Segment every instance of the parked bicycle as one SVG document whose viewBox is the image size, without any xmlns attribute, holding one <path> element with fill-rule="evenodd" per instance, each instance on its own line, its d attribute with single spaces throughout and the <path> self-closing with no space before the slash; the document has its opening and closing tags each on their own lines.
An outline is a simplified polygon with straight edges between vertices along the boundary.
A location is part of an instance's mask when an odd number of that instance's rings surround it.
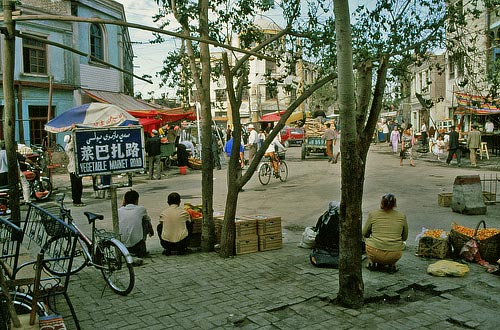
<svg viewBox="0 0 500 330">
<path fill-rule="evenodd" d="M 112 290 L 118 294 L 123 295 L 130 293 L 134 286 L 135 280 L 133 265 L 133 260 L 127 248 L 119 241 L 114 233 L 101 229 L 96 229 L 95 225 L 95 221 L 104 219 L 104 216 L 90 212 L 83 212 L 92 226 L 92 234 L 89 239 L 78 227 L 74 222 L 71 214 L 71 210 L 66 208 L 64 204 L 64 193 L 57 198 L 59 205 L 59 210 L 61 219 L 74 227 L 77 232 L 79 237 L 70 273 L 74 274 L 81 270 L 87 266 L 92 266 L 100 270 L 105 280 Z M 66 246 L 69 244 L 53 243 L 59 240 L 70 240 L 68 237 L 56 235 L 46 243 L 42 250 L 49 250 L 52 244 L 57 244 L 57 246 Z M 58 269 L 55 264 L 48 262 L 43 266 L 51 273 L 55 275 L 60 275 Z M 69 252 L 60 251 L 61 254 Z"/>
<path fill-rule="evenodd" d="M 275 153 L 275 157 L 278 164 L 278 173 L 274 173 L 274 169 L 272 165 L 271 158 L 267 157 L 266 161 L 261 163 L 257 169 L 258 175 L 259 180 L 262 185 L 266 185 L 270 182 L 271 176 L 275 176 L 277 178 L 282 182 L 286 181 L 288 177 L 288 167 L 284 159 L 284 153 Z"/>
</svg>

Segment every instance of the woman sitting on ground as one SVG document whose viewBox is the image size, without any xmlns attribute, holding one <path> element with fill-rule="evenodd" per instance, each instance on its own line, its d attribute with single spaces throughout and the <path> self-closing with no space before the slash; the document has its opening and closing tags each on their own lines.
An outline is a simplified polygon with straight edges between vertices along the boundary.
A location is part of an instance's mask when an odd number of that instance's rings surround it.
<svg viewBox="0 0 500 330">
<path fill-rule="evenodd" d="M 369 212 L 368 218 L 362 230 L 362 234 L 365 239 L 366 247 L 366 252 L 369 260 L 368 269 L 373 270 L 380 270 L 392 273 L 397 272 L 396 263 L 402 256 L 402 252 L 405 246 L 405 242 L 408 237 L 408 226 L 405 214 L 394 209 L 397 205 L 395 196 L 389 193 L 383 196 L 381 202 L 380 209 Z"/>
</svg>

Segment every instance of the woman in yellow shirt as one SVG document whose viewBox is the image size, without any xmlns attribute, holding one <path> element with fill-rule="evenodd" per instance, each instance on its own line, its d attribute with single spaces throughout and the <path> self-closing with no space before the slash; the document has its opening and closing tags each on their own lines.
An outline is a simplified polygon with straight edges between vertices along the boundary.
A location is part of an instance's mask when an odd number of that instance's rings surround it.
<svg viewBox="0 0 500 330">
<path fill-rule="evenodd" d="M 389 193 L 382 196 L 380 209 L 369 212 L 368 218 L 362 230 L 362 234 L 365 239 L 366 251 L 369 260 L 368 269 L 373 270 L 381 270 L 393 273 L 397 271 L 395 264 L 402 256 L 402 252 L 405 246 L 405 242 L 408 237 L 408 226 L 405 214 L 394 209 L 397 205 L 395 196 Z"/>
</svg>

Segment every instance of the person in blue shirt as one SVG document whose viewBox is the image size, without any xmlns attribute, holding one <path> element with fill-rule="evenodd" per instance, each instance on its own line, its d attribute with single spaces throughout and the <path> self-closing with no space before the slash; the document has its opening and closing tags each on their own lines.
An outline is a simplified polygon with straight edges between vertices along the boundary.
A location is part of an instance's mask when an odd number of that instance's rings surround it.
<svg viewBox="0 0 500 330">
<path fill-rule="evenodd" d="M 244 166 L 244 149 L 243 145 L 240 144 L 239 153 L 240 158 L 239 159 L 240 166 L 238 169 L 238 177 L 242 177 L 242 170 Z M 227 157 L 231 157 L 232 148 L 233 144 L 233 138 L 229 139 L 231 140 L 228 140 L 225 146 L 224 151 L 227 156 Z M 229 184 L 229 170 L 226 172 L 228 173 L 228 177 L 227 181 Z M 239 190 L 243 192 L 243 189 Z"/>
</svg>

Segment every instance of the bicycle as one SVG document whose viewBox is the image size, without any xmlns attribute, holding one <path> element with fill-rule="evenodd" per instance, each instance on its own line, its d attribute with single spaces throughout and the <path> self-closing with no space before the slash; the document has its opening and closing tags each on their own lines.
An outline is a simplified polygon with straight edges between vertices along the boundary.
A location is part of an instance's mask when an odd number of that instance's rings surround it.
<svg viewBox="0 0 500 330">
<path fill-rule="evenodd" d="M 75 274 L 87 266 L 92 266 L 100 270 L 106 282 L 115 293 L 125 296 L 131 292 L 135 283 L 135 279 L 133 265 L 133 260 L 128 250 L 116 237 L 117 235 L 102 229 L 96 229 L 95 224 L 96 219 L 103 220 L 105 216 L 89 212 L 83 212 L 92 226 L 92 235 L 89 239 L 78 227 L 74 222 L 71 214 L 71 210 L 64 207 L 64 201 L 65 193 L 61 196 L 58 196 L 57 201 L 59 205 L 60 216 L 62 220 L 74 227 L 78 234 L 78 242 L 72 264 L 70 274 Z M 46 243 L 42 249 L 43 251 L 51 249 L 51 245 L 60 247 L 64 246 L 68 246 L 68 251 L 57 251 L 61 254 L 68 254 L 69 250 L 69 244 L 53 243 L 59 240 L 71 240 L 66 236 L 60 236 L 56 235 Z M 61 275 L 55 264 L 48 262 L 43 265 L 48 271 L 54 275 Z"/>
<path fill-rule="evenodd" d="M 286 163 L 282 158 L 285 158 L 279 153 L 275 153 L 276 160 L 278 163 L 278 173 L 276 174 L 274 173 L 274 169 L 271 162 L 271 158 L 267 157 L 268 159 L 264 162 L 260 164 L 257 170 L 259 180 L 262 185 L 267 185 L 270 181 L 272 174 L 282 182 L 286 181 L 288 177 L 288 167 Z"/>
</svg>

